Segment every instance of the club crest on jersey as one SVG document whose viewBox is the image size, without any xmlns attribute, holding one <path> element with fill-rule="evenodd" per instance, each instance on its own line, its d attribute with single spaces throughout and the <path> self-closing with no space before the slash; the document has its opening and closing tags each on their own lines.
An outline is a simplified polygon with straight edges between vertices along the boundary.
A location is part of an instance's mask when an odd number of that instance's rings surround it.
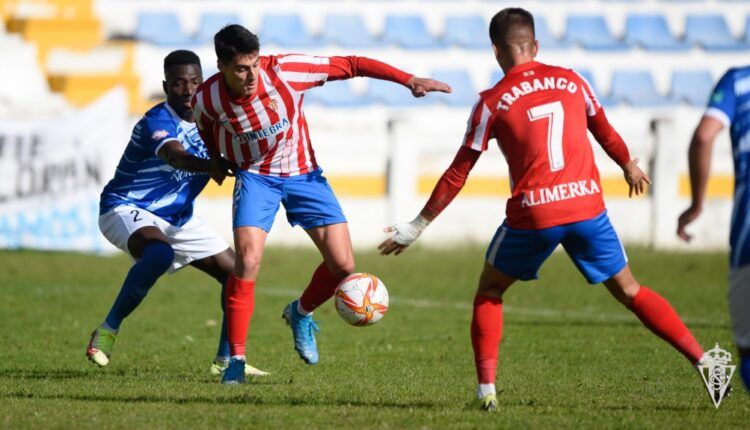
<svg viewBox="0 0 750 430">
<path fill-rule="evenodd" d="M 161 140 L 167 137 L 170 134 L 165 130 L 157 130 L 152 133 L 151 138 L 152 140 L 157 141 Z"/>
<path fill-rule="evenodd" d="M 263 139 L 269 138 L 285 131 L 290 127 L 290 123 L 287 118 L 283 118 L 275 124 L 260 130 L 253 130 L 240 134 L 234 135 L 233 140 L 240 144 L 246 144 Z"/>
<path fill-rule="evenodd" d="M 278 113 L 279 105 L 278 101 L 275 99 L 270 99 L 266 105 L 266 107 L 276 113 Z"/>
</svg>

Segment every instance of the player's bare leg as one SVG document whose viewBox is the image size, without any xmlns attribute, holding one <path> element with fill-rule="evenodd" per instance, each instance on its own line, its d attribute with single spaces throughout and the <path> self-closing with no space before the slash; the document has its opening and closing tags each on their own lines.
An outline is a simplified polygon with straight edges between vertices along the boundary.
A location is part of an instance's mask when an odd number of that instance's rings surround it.
<svg viewBox="0 0 750 430">
<path fill-rule="evenodd" d="M 670 344 L 681 353 L 694 365 L 698 364 L 703 355 L 703 349 L 666 299 L 654 291 L 644 286 L 640 285 L 631 272 L 627 265 L 617 274 L 603 283 L 615 298 L 631 310 L 649 330 Z"/>
<path fill-rule="evenodd" d="M 503 295 L 516 279 L 501 272 L 485 261 L 474 302 L 471 329 L 471 336 L 478 381 L 477 395 L 481 403 L 481 408 L 488 411 L 495 411 L 498 406 L 496 395 L 495 380 L 499 345 L 502 337 L 503 317 Z"/>
<path fill-rule="evenodd" d="M 222 375 L 228 366 L 230 357 L 229 341 L 227 335 L 226 300 L 225 296 L 226 292 L 226 284 L 234 269 L 235 263 L 235 256 L 234 251 L 230 248 L 227 249 L 217 254 L 201 259 L 192 261 L 190 264 L 200 270 L 209 275 L 218 281 L 222 287 L 220 300 L 222 311 L 222 322 L 220 339 L 216 357 L 210 367 L 210 372 L 215 375 Z M 264 376 L 269 374 L 246 363 L 245 368 L 245 374 L 251 376 Z"/>
<path fill-rule="evenodd" d="M 312 318 L 312 311 L 332 297 L 339 282 L 345 277 L 353 272 L 355 265 L 348 225 L 344 223 L 339 223 L 308 229 L 307 232 L 321 253 L 324 260 L 316 269 L 309 284 L 299 299 L 292 302 L 286 307 L 283 313 L 283 317 L 291 327 L 296 351 L 307 364 L 316 364 L 319 358 L 315 334 L 319 330 L 315 322 Z"/>
<path fill-rule="evenodd" d="M 109 363 L 114 342 L 122 321 L 133 312 L 145 297 L 158 278 L 168 270 L 174 260 L 174 251 L 163 233 L 155 226 L 146 226 L 135 231 L 128 239 L 128 248 L 132 256 L 138 261 L 131 267 L 121 289 L 104 322 L 92 332 L 86 355 L 93 362 L 103 367 Z"/>
<path fill-rule="evenodd" d="M 254 307 L 254 296 L 255 280 L 260 269 L 267 233 L 263 229 L 256 227 L 238 227 L 233 230 L 236 254 L 234 272 L 226 284 L 226 303 L 227 335 L 230 345 L 230 364 L 223 376 L 222 383 L 227 384 L 236 384 L 244 382 L 246 359 L 246 343 L 248 330 Z"/>
</svg>

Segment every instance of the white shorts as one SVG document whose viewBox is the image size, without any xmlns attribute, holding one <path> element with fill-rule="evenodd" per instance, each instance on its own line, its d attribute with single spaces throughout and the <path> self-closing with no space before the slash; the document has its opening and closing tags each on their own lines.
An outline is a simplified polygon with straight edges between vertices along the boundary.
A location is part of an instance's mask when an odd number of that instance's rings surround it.
<svg viewBox="0 0 750 430">
<path fill-rule="evenodd" d="M 127 246 L 129 238 L 136 230 L 148 226 L 155 226 L 165 235 L 169 244 L 173 247 L 175 254 L 173 263 L 168 272 L 173 273 L 193 261 L 219 254 L 230 247 L 207 223 L 197 216 L 193 216 L 189 221 L 180 227 L 175 226 L 146 210 L 133 206 L 121 205 L 99 216 L 99 228 L 106 239 L 115 246 L 124 251 L 134 259 Z"/>
<path fill-rule="evenodd" d="M 730 315 L 735 342 L 739 348 L 746 349 L 750 349 L 750 265 L 745 265 L 730 271 L 730 284 L 728 296 Z"/>
</svg>

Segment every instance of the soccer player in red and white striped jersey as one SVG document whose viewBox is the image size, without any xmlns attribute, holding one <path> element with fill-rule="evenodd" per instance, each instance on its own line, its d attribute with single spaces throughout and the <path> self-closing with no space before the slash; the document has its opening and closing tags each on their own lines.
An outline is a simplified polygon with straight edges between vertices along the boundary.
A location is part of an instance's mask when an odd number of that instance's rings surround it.
<svg viewBox="0 0 750 430">
<path fill-rule="evenodd" d="M 484 410 L 496 410 L 495 377 L 499 345 L 502 335 L 503 294 L 517 280 L 536 279 L 539 267 L 560 243 L 590 284 L 604 283 L 612 295 L 630 309 L 651 330 L 678 350 L 695 366 L 702 359 L 703 350 L 668 302 L 657 293 L 639 284 L 630 271 L 623 248 L 607 216 L 592 150 L 587 135 L 588 129 L 607 153 L 622 168 L 631 193 L 641 194 L 650 179 L 637 165 L 619 134 L 611 127 L 589 84 L 574 71 L 535 62 L 538 44 L 535 39 L 533 15 L 521 8 L 507 8 L 493 16 L 489 31 L 496 59 L 506 75 L 494 87 L 482 92 L 470 116 L 464 141 L 453 162 L 443 175 L 419 216 L 409 223 L 399 223 L 385 230 L 396 233 L 379 246 L 382 254 L 401 253 L 453 199 L 462 188 L 470 171 L 491 140 L 495 138 L 509 165 L 512 193 L 506 207 L 506 218 L 489 245 L 475 300 L 471 332 L 478 382 L 477 394 Z"/>
<path fill-rule="evenodd" d="M 226 290 L 227 298 L 228 335 L 232 358 L 222 383 L 240 383 L 244 381 L 245 343 L 254 304 L 254 284 L 259 270 L 266 238 L 280 204 L 284 204 L 289 222 L 304 229 L 321 252 L 324 260 L 317 268 L 301 297 L 288 305 L 282 314 L 292 328 L 295 348 L 306 363 L 314 364 L 319 360 L 314 333 L 318 330 L 312 318 L 312 312 L 332 296 L 340 280 L 354 271 L 354 259 L 346 220 L 338 202 L 317 163 L 302 105 L 306 91 L 330 81 L 362 76 L 392 81 L 405 87 L 417 98 L 431 91 L 451 92 L 449 85 L 430 79 L 417 77 L 375 60 L 358 56 L 321 57 L 297 54 L 261 56 L 258 37 L 240 25 L 228 25 L 215 35 L 214 41 L 220 71 L 200 86 L 191 101 L 199 131 L 212 157 L 225 157 L 238 166 L 234 194 L 233 223 L 237 264 Z"/>
</svg>

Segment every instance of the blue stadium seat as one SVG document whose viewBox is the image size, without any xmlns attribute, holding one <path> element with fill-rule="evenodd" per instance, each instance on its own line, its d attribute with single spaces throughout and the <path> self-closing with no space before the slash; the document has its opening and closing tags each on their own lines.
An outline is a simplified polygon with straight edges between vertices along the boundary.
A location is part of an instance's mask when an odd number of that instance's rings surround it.
<svg viewBox="0 0 750 430">
<path fill-rule="evenodd" d="M 606 95 L 601 91 L 596 82 L 592 73 L 587 69 L 575 69 L 575 71 L 585 79 L 591 87 L 596 97 L 600 104 L 604 107 L 611 107 L 617 105 L 617 100 L 614 99 Z"/>
<path fill-rule="evenodd" d="M 186 45 L 190 44 L 190 40 L 183 32 L 177 15 L 171 12 L 140 12 L 137 17 L 137 23 L 135 33 L 135 37 L 139 40 L 162 46 Z"/>
<path fill-rule="evenodd" d="M 260 40 L 262 44 L 274 44 L 286 47 L 310 47 L 319 46 L 319 43 L 309 34 L 298 14 L 269 14 L 263 16 L 261 24 Z"/>
<path fill-rule="evenodd" d="M 482 17 L 478 15 L 465 15 L 463 16 L 449 16 L 446 20 L 444 35 L 444 40 L 446 43 L 472 49 L 487 49 L 491 46 L 488 33 L 488 25 Z"/>
<path fill-rule="evenodd" d="M 330 81 L 321 87 L 310 89 L 305 95 L 305 102 L 320 104 L 329 107 L 359 107 L 371 104 L 372 100 L 365 95 L 357 95 L 352 89 L 351 82 L 345 81 Z"/>
<path fill-rule="evenodd" d="M 619 101 L 623 101 L 638 107 L 658 107 L 668 105 L 670 101 L 661 96 L 657 90 L 650 72 L 644 70 L 636 71 L 618 71 L 613 72 L 610 96 Z"/>
<path fill-rule="evenodd" d="M 504 73 L 503 70 L 498 67 L 497 69 L 493 71 L 490 77 L 489 85 L 486 87 L 489 88 L 493 87 L 504 77 Z"/>
<path fill-rule="evenodd" d="M 567 40 L 574 43 L 578 43 L 584 48 L 588 50 L 623 50 L 629 47 L 625 42 L 616 39 L 611 33 L 603 16 L 599 15 L 569 15 L 566 21 L 566 36 Z"/>
<path fill-rule="evenodd" d="M 434 49 L 443 47 L 445 46 L 430 35 L 424 22 L 421 16 L 417 15 L 388 15 L 386 18 L 383 36 L 383 40 L 387 43 L 394 44 L 409 49 Z"/>
<path fill-rule="evenodd" d="M 747 49 L 747 45 L 735 39 L 729 29 L 723 15 L 713 14 L 708 15 L 688 15 L 686 23 L 685 38 L 689 42 L 698 44 L 711 51 L 733 51 Z"/>
<path fill-rule="evenodd" d="M 664 51 L 675 51 L 686 50 L 690 48 L 688 44 L 675 38 L 670 31 L 665 17 L 660 14 L 632 14 L 627 17 L 625 35 L 627 41 L 632 44 L 636 44 L 640 45 L 647 50 Z"/>
<path fill-rule="evenodd" d="M 707 103 L 714 84 L 714 81 L 709 70 L 699 70 L 697 71 L 674 71 L 672 75 L 670 94 L 673 100 L 678 103 L 686 102 L 694 106 L 705 106 Z"/>
<path fill-rule="evenodd" d="M 369 87 L 368 96 L 373 100 L 389 106 L 398 107 L 424 106 L 435 101 L 435 98 L 424 97 L 417 99 L 411 94 L 410 90 L 403 86 L 393 82 L 382 80 L 374 80 L 369 80 Z"/>
<path fill-rule="evenodd" d="M 229 24 L 240 24 L 240 19 L 237 14 L 229 13 L 204 13 L 201 17 L 199 28 L 194 38 L 194 41 L 199 44 L 212 43 L 214 35 L 223 27 Z"/>
<path fill-rule="evenodd" d="M 348 48 L 367 48 L 375 46 L 379 44 L 375 39 L 367 30 L 362 19 L 361 15 L 349 14 L 330 14 L 325 16 L 322 36 L 322 41 L 329 44 L 336 44 Z"/>
<path fill-rule="evenodd" d="M 448 94 L 444 93 L 435 93 L 436 98 L 450 106 L 470 106 L 474 104 L 478 98 L 478 93 L 472 84 L 470 76 L 465 70 L 446 69 L 432 71 L 431 77 L 435 79 L 446 83 L 450 85 L 452 89 L 452 93 Z"/>
<path fill-rule="evenodd" d="M 535 17 L 535 34 L 540 46 L 540 50 L 554 50 L 571 48 L 571 43 L 566 40 L 555 37 L 550 31 L 544 16 L 539 15 Z"/>
</svg>

